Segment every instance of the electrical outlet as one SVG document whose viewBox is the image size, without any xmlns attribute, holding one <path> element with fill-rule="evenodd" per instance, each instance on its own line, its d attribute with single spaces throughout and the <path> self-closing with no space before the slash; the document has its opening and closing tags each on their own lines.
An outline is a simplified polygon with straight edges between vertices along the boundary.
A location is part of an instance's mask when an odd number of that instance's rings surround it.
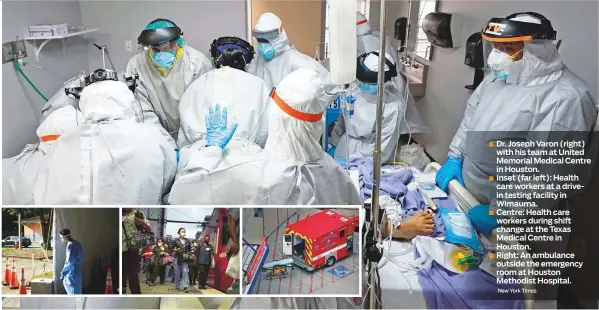
<svg viewBox="0 0 599 310">
<path fill-rule="evenodd" d="M 2 44 L 2 63 L 4 64 L 9 62 L 13 62 L 20 58 L 22 59 L 27 57 L 27 53 L 24 40 L 20 40 L 16 41 L 6 42 Z"/>
<path fill-rule="evenodd" d="M 128 52 L 132 52 L 133 50 L 133 48 L 132 41 L 128 41 L 124 42 L 126 43 L 126 51 Z"/>
</svg>

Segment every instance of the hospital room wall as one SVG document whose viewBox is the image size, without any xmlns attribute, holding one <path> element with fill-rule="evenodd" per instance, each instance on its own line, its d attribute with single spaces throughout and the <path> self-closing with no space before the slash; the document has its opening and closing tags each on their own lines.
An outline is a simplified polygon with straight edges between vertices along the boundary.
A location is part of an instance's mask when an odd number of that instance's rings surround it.
<svg viewBox="0 0 599 310">
<path fill-rule="evenodd" d="M 183 31 L 183 35 L 188 45 L 209 56 L 209 47 L 213 40 L 221 36 L 237 36 L 245 39 L 247 35 L 246 16 L 246 5 L 244 0 L 226 1 L 214 1 L 205 0 L 201 1 L 81 1 L 81 16 L 86 26 L 99 29 L 99 31 L 89 35 L 93 42 L 99 45 L 106 45 L 112 59 L 117 70 L 125 70 L 127 63 L 137 50 L 137 39 L 140 33 L 150 21 L 159 18 L 166 18 L 175 22 Z M 100 51 L 90 44 L 87 53 L 89 64 L 89 70 L 95 70 L 103 64 Z M 133 41 L 133 52 L 127 52 L 125 46 L 125 41 Z"/>
<path fill-rule="evenodd" d="M 32 88 L 17 71 L 14 63 L 3 64 L 2 78 L 2 129 L 4 133 L 2 141 L 2 158 L 14 156 L 20 152 L 26 144 L 36 142 L 38 138 L 35 132 L 38 126 L 42 108 L 45 102 Z M 67 80 L 87 67 L 87 45 L 80 37 L 69 39 L 66 48 L 66 54 L 63 54 L 62 47 L 60 40 L 52 40 L 44 48 L 40 54 L 40 61 L 36 60 L 33 46 L 30 42 L 26 43 L 28 56 L 26 60 L 29 64 L 22 69 L 32 81 L 47 98 L 51 97 L 63 84 Z M 22 39 L 28 31 L 28 25 L 65 22 L 70 25 L 82 25 L 82 19 L 78 1 L 3 1 L 2 6 L 2 32 L 3 42 L 14 41 L 17 35 Z M 43 67 L 45 71 L 33 66 Z"/>
<path fill-rule="evenodd" d="M 505 1 L 445 1 L 441 0 L 437 11 L 462 15 L 464 19 L 464 42 L 469 35 L 480 30 L 491 17 L 504 16 L 517 12 L 535 11 L 544 15 L 550 20 L 557 31 L 558 39 L 563 39 L 559 52 L 565 64 L 585 80 L 594 95 L 598 95 L 598 38 L 596 32 L 598 25 L 597 16 L 599 5 L 597 1 L 510 1 L 508 6 Z M 415 139 L 426 148 L 427 152 L 437 161 L 441 163 L 445 161 L 450 143 L 463 117 L 466 103 L 472 92 L 463 87 L 472 84 L 474 70 L 464 64 L 464 47 L 456 49 L 435 48 L 430 64 L 425 97 L 417 102 L 417 107 L 429 124 L 430 134 L 415 135 Z M 392 24 L 388 24 L 388 32 L 392 34 Z M 388 16 L 398 15 L 388 10 Z"/>
<path fill-rule="evenodd" d="M 316 54 L 316 45 L 320 42 L 324 42 L 324 29 L 326 1 L 302 0 L 286 0 L 282 1 L 264 0 L 251 0 L 251 15 L 252 19 L 251 26 L 253 28 L 259 18 L 263 13 L 270 12 L 275 14 L 281 19 L 284 28 L 289 38 L 290 43 L 295 46 L 297 50 L 312 57 Z"/>
</svg>

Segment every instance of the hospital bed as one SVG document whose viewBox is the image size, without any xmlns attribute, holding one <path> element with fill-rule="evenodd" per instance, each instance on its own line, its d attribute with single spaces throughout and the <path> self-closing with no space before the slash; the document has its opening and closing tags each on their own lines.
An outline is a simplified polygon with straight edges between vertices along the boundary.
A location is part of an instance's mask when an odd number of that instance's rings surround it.
<svg viewBox="0 0 599 310">
<path fill-rule="evenodd" d="M 414 248 L 409 241 L 398 241 L 390 240 L 384 242 L 384 250 L 383 259 L 379 263 L 379 269 L 381 292 L 382 297 L 381 301 L 384 308 L 393 308 L 422 309 L 427 308 L 425 297 L 425 292 L 419 282 L 419 278 L 416 272 L 408 271 L 404 268 L 400 268 L 396 263 L 387 258 L 389 255 L 393 255 L 393 260 L 408 264 L 415 261 L 415 255 Z M 455 180 L 452 180 L 449 185 L 448 198 L 453 200 L 459 210 L 466 212 L 471 208 L 479 203 L 462 185 Z M 529 293 L 524 293 L 524 307 L 532 310 L 534 302 L 534 295 Z M 437 163 L 430 163 L 423 172 L 426 173 L 435 173 L 442 167 Z M 495 229 L 488 239 L 481 235 L 478 235 L 484 244 L 495 245 L 489 240 L 496 240 L 497 234 Z M 357 170 L 350 170 L 350 177 L 358 189 L 360 185 L 358 181 Z M 534 285 L 522 285 L 521 287 L 532 290 L 534 289 Z M 459 290 L 468 289 L 467 287 L 453 287 L 454 290 Z M 517 242 L 505 242 L 508 244 L 517 244 Z M 487 267 L 486 271 L 494 272 Z M 476 283 L 472 283 L 472 287 L 476 287 Z M 489 260 L 488 255 L 484 260 Z M 530 259 L 519 259 L 525 261 Z M 519 257 L 521 254 L 516 251 Z"/>
</svg>

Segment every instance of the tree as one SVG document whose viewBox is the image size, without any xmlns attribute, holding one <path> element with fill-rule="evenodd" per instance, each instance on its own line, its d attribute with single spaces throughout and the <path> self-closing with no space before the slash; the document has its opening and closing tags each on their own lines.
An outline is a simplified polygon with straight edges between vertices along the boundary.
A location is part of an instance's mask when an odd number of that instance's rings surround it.
<svg viewBox="0 0 599 310">
<path fill-rule="evenodd" d="M 39 216 L 42 230 L 42 238 L 45 251 L 50 249 L 49 235 L 51 219 L 51 214 L 53 213 L 53 209 L 45 208 L 5 208 L 4 210 L 11 215 L 16 215 L 21 214 L 21 218 L 27 218 Z"/>
</svg>

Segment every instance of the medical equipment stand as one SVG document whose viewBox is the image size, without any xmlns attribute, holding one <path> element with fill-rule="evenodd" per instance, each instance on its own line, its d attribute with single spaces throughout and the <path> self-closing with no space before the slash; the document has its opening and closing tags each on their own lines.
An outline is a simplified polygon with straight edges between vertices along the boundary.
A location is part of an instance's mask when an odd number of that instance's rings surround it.
<svg viewBox="0 0 599 310">
<path fill-rule="evenodd" d="M 385 58 L 384 54 L 386 41 L 386 0 L 381 0 L 380 5 L 380 38 L 379 51 L 381 51 L 379 56 L 378 75 L 377 83 L 378 85 L 376 115 L 376 132 L 373 158 L 374 170 L 373 168 L 374 175 L 373 176 L 374 182 L 372 198 L 372 218 L 375 222 L 374 228 L 374 237 L 377 243 L 380 237 L 378 233 L 379 226 L 378 222 L 380 206 L 379 205 L 380 192 L 381 160 L 381 151 L 382 137 L 381 137 L 384 96 L 384 78 Z M 369 302 L 370 306 L 369 309 L 375 309 L 377 297 L 375 296 L 377 283 L 376 282 L 377 278 L 376 274 L 377 266 L 377 262 L 371 262 L 370 270 L 370 290 L 369 294 L 370 298 Z"/>
</svg>

